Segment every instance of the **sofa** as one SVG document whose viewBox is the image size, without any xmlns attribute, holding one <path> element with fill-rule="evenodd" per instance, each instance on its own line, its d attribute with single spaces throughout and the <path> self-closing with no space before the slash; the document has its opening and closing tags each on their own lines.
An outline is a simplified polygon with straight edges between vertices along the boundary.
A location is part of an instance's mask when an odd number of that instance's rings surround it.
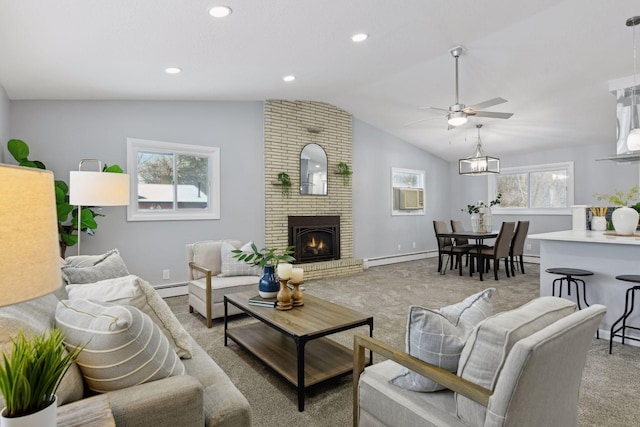
<svg viewBox="0 0 640 427">
<path fill-rule="evenodd" d="M 465 338 L 456 368 L 449 366 L 444 368 L 393 348 L 368 336 L 357 335 L 354 340 L 355 361 L 354 368 L 354 426 L 419 426 L 496 427 L 577 426 L 579 388 L 588 351 L 598 326 L 605 314 L 607 308 L 598 304 L 576 312 L 573 302 L 553 297 L 540 297 L 516 309 L 490 316 L 479 322 Z M 409 369 L 413 375 L 427 379 L 420 387 L 433 383 L 437 386 L 429 391 L 410 390 L 420 381 L 408 381 L 399 386 L 398 378 L 404 379 L 403 369 Z M 365 349 L 371 350 L 388 359 L 365 368 Z"/>
<path fill-rule="evenodd" d="M 54 293 L 26 302 L 0 308 L 0 350 L 6 352 L 10 349 L 12 336 L 23 330 L 28 334 L 38 334 L 48 330 L 53 324 L 69 333 L 61 313 L 81 311 L 71 306 L 77 301 L 107 309 L 135 311 L 155 333 L 155 339 L 165 344 L 163 348 L 172 354 L 176 372 L 161 379 L 136 384 L 117 389 L 118 384 L 111 384 L 112 390 L 106 391 L 117 426 L 251 426 L 252 412 L 248 402 L 225 373 L 193 339 L 183 330 L 177 341 L 187 354 L 178 358 L 174 349 L 167 349 L 169 341 L 156 323 L 157 319 L 142 313 L 146 311 L 124 303 L 116 297 L 112 302 L 70 298 L 68 289 L 80 294 L 92 289 L 107 288 L 101 284 L 116 280 L 111 289 L 120 292 L 127 287 L 122 283 L 134 284 L 145 292 L 136 292 L 135 299 L 145 301 L 145 307 L 167 316 L 168 307 L 151 286 L 136 276 L 128 275 L 96 282 L 62 287 Z M 57 393 L 59 406 L 97 394 L 79 358 L 64 376 Z M 111 251 L 107 257 L 82 258 L 94 271 L 99 267 L 104 269 L 95 277 L 85 273 L 87 281 L 107 274 L 129 274 L 117 251 Z M 81 354 L 90 352 L 90 348 L 102 340 L 97 333 L 95 338 L 83 342 L 87 347 Z M 177 319 L 171 314 L 171 321 L 175 327 Z M 74 262 L 73 258 L 65 263 L 66 268 Z M 69 347 L 69 336 L 65 336 L 65 344 Z M 96 259 L 102 259 L 95 265 L 91 265 Z M 66 310 L 67 305 L 74 310 Z M 68 274 L 62 274 L 68 280 Z"/>
<path fill-rule="evenodd" d="M 213 319 L 224 317 L 224 296 L 231 293 L 247 291 L 253 289 L 258 293 L 258 284 L 263 272 L 258 268 L 234 258 L 231 251 L 238 249 L 249 251 L 252 241 L 244 244 L 237 240 L 207 240 L 186 245 L 188 268 L 188 277 L 189 311 L 199 313 L 205 317 L 209 329 L 213 324 Z M 230 305 L 228 314 L 232 315 L 242 312 L 234 306 Z"/>
</svg>

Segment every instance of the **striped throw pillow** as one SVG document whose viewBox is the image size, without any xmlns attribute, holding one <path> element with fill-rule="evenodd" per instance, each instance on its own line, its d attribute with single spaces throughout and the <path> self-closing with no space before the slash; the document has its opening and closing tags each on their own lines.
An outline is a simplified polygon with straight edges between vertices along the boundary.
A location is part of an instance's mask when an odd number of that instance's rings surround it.
<svg viewBox="0 0 640 427">
<path fill-rule="evenodd" d="M 65 335 L 64 341 L 67 348 L 85 346 L 76 361 L 90 389 L 101 393 L 120 389 L 177 375 L 183 375 L 185 371 L 184 366 L 164 335 L 150 317 L 135 307 L 83 299 L 75 299 L 59 302 L 56 311 L 56 324 Z"/>
</svg>

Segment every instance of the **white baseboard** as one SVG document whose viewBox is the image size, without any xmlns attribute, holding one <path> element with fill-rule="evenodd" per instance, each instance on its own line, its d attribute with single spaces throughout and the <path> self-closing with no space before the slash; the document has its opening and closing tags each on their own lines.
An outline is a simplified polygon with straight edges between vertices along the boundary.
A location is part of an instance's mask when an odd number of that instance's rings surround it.
<svg viewBox="0 0 640 427">
<path fill-rule="evenodd" d="M 419 252 L 406 254 L 385 256 L 372 258 L 364 259 L 364 268 L 366 268 L 397 263 L 410 261 L 429 258 L 437 257 L 437 251 L 426 251 L 424 252 Z"/>
<path fill-rule="evenodd" d="M 186 295 L 188 294 L 188 287 L 186 283 L 174 283 L 176 284 L 162 285 L 158 285 L 154 286 L 154 288 L 162 298 Z"/>
</svg>

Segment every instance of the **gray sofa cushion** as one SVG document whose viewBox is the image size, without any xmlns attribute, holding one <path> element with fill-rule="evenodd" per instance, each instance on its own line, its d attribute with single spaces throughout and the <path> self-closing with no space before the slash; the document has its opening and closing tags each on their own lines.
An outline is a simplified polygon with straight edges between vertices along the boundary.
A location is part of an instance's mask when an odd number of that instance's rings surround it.
<svg viewBox="0 0 640 427">
<path fill-rule="evenodd" d="M 82 299 L 60 301 L 56 310 L 56 323 L 65 335 L 64 341 L 68 348 L 85 347 L 76 360 L 90 389 L 99 392 L 121 389 L 175 375 L 183 375 L 185 371 L 184 366 L 164 335 L 149 317 L 133 306 L 122 306 L 109 303 Z"/>
<path fill-rule="evenodd" d="M 495 289 L 490 287 L 482 292 L 472 295 L 459 303 L 444 307 L 439 310 L 434 310 L 411 305 L 407 322 L 406 341 L 406 352 L 422 360 L 452 372 L 456 372 L 462 350 L 468 337 L 476 325 L 492 314 L 492 305 L 490 299 Z M 409 390 L 423 392 L 431 392 L 444 389 L 442 385 L 403 367 L 391 381 L 395 385 Z"/>
<path fill-rule="evenodd" d="M 93 256 L 80 260 L 75 265 L 69 264 L 62 267 L 62 273 L 67 283 L 74 284 L 79 284 L 92 283 L 107 279 L 121 277 L 129 275 L 126 265 L 120 256 L 118 250 L 116 249 L 94 258 Z"/>
<path fill-rule="evenodd" d="M 500 313 L 490 317 L 480 323 L 470 336 L 461 354 L 457 375 L 487 389 L 494 390 L 496 381 L 499 376 L 505 361 L 511 349 L 516 342 L 533 334 L 575 311 L 575 303 L 565 299 L 553 297 L 540 297 L 516 309 Z M 474 426 L 483 426 L 486 415 L 486 408 L 479 404 L 463 396 L 456 394 L 457 415 L 468 424 Z"/>
</svg>

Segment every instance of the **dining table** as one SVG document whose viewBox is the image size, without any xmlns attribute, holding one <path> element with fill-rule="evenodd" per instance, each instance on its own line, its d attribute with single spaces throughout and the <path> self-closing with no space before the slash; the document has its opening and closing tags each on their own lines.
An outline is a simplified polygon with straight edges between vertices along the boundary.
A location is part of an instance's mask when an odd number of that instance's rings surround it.
<svg viewBox="0 0 640 427">
<path fill-rule="evenodd" d="M 456 238 L 463 239 L 470 239 L 475 241 L 475 245 L 477 256 L 477 262 L 480 281 L 483 281 L 483 274 L 484 266 L 483 262 L 482 249 L 485 239 L 490 239 L 495 238 L 499 235 L 499 231 L 487 231 L 483 232 L 465 231 L 459 231 L 455 232 L 442 233 L 436 233 L 436 237 L 441 238 L 450 238 L 455 240 Z"/>
</svg>

